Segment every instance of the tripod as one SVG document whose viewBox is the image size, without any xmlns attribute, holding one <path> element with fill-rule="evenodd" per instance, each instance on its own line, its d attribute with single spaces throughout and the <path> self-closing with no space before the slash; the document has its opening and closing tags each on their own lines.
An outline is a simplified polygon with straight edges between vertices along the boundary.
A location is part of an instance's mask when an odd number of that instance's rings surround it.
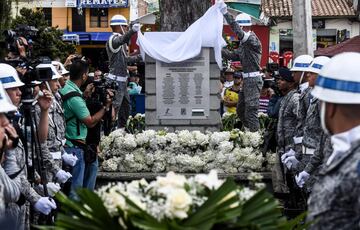
<svg viewBox="0 0 360 230">
<path fill-rule="evenodd" d="M 24 148 L 28 173 L 28 179 L 31 185 L 35 185 L 35 170 L 40 173 L 41 180 L 41 184 L 43 188 L 45 198 L 49 196 L 47 185 L 48 181 L 47 182 L 46 168 L 44 162 L 43 155 L 40 142 L 38 134 L 36 118 L 35 113 L 35 109 L 33 105 L 34 99 L 32 98 L 32 94 L 28 94 L 23 97 L 22 102 L 23 106 L 21 107 L 24 117 L 24 137 L 23 135 L 24 143 Z M 38 224 L 54 224 L 53 216 L 53 212 L 48 215 L 40 215 L 38 220 Z M 34 211 L 31 209 L 31 219 L 35 219 Z M 31 155 L 31 162 L 29 162 L 29 151 Z"/>
</svg>

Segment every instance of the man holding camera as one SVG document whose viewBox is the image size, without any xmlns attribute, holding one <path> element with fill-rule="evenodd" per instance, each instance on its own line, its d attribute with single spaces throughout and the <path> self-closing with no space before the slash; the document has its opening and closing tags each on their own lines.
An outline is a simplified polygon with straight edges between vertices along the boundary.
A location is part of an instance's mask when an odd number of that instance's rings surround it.
<svg viewBox="0 0 360 230">
<path fill-rule="evenodd" d="M 78 159 L 72 170 L 72 181 L 70 194 L 70 198 L 75 199 L 77 198 L 75 191 L 78 188 L 84 187 L 85 185 L 95 183 L 88 180 L 93 180 L 97 178 L 91 175 L 94 173 L 86 170 L 85 161 L 86 154 L 90 154 L 91 151 L 87 150 L 86 140 L 88 129 L 94 127 L 99 122 L 100 122 L 105 113 L 109 110 L 112 102 L 110 97 L 107 98 L 105 103 L 101 109 L 98 112 L 91 116 L 80 88 L 87 81 L 88 77 L 89 66 L 87 62 L 81 59 L 73 59 L 70 68 L 70 79 L 66 84 L 64 88 L 60 90 L 63 100 L 63 106 L 66 123 L 65 135 L 66 139 L 66 143 L 65 150 L 67 153 L 74 154 Z M 93 84 L 89 84 L 84 93 L 84 97 L 89 97 L 94 89 Z M 97 168 L 97 159 L 89 166 L 95 166 L 89 168 Z"/>
<path fill-rule="evenodd" d="M 115 96 L 114 106 L 116 111 L 118 111 L 118 128 L 125 127 L 130 111 L 130 100 L 127 89 L 127 80 L 128 76 L 127 63 L 139 59 L 139 56 L 129 57 L 126 44 L 129 42 L 133 34 L 134 34 L 140 30 L 140 24 L 135 23 L 129 31 L 128 26 L 127 20 L 124 16 L 120 15 L 114 15 L 110 21 L 110 25 L 112 29 L 113 34 L 109 39 L 106 45 L 107 54 L 109 59 L 109 74 L 107 78 L 113 81 L 116 81 L 119 87 L 119 89 Z"/>
</svg>

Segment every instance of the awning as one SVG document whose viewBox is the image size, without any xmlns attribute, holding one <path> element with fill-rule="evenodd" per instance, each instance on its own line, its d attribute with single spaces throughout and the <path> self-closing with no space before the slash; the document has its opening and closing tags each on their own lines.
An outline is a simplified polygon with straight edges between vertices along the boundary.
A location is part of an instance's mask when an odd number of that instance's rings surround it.
<svg viewBox="0 0 360 230">
<path fill-rule="evenodd" d="M 106 42 L 109 38 L 111 36 L 112 32 L 80 32 L 72 31 L 74 32 L 65 31 L 63 36 L 63 40 L 66 41 L 72 41 L 71 38 L 79 36 L 78 37 L 80 42 L 85 41 L 93 41 Z"/>
<path fill-rule="evenodd" d="M 257 19 L 259 19 L 260 13 L 260 5 L 256 4 L 243 3 L 233 2 L 227 2 L 227 5 L 231 8 L 245 13 L 248 14 L 253 17 Z"/>
</svg>

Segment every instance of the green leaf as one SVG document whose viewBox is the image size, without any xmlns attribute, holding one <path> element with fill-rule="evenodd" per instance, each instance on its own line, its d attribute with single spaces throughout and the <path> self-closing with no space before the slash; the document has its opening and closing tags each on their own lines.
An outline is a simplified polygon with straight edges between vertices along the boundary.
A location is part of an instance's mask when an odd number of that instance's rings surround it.
<svg viewBox="0 0 360 230">
<path fill-rule="evenodd" d="M 217 211 L 219 207 L 225 208 L 226 206 L 230 206 L 238 200 L 229 198 L 232 202 L 226 202 L 229 200 L 224 200 L 224 198 L 237 189 L 237 186 L 233 179 L 228 178 L 222 185 L 222 186 L 211 194 L 206 202 L 192 215 L 183 223 L 183 226 L 193 226 L 206 225 L 206 229 L 212 228 L 212 225 L 216 223 L 216 218 L 218 215 Z M 225 203 L 227 205 L 222 205 Z"/>
</svg>

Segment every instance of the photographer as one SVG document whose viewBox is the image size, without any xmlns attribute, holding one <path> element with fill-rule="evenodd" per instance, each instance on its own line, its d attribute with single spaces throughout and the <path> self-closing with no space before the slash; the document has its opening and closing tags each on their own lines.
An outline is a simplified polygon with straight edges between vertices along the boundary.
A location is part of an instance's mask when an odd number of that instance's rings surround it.
<svg viewBox="0 0 360 230">
<path fill-rule="evenodd" d="M 30 156 L 26 156 L 22 138 L 17 141 L 14 141 L 13 146 L 14 148 L 5 151 L 5 157 L 6 159 L 3 164 L 3 167 L 7 175 L 15 180 L 20 186 L 21 197 L 17 202 L 10 203 L 7 207 L 7 209 L 11 214 L 17 218 L 19 229 L 29 228 L 29 224 L 28 208 L 27 202 L 30 202 L 33 206 L 35 210 L 47 215 L 51 212 L 52 209 L 56 209 L 56 204 L 50 197 L 41 197 L 32 187 L 28 179 L 28 169 L 33 165 L 31 161 L 32 160 Z M 18 107 L 21 101 L 21 96 L 22 94 L 19 88 L 24 85 L 20 80 L 15 69 L 9 65 L 5 64 L 0 64 L 0 79 L 13 104 Z M 38 99 L 38 102 L 42 110 L 41 115 L 40 128 L 46 125 L 47 119 L 43 119 L 47 114 L 48 106 L 50 106 L 51 98 L 49 94 L 45 90 L 44 96 Z M 15 121 L 14 125 L 17 125 L 17 134 L 21 135 L 23 131 L 21 131 L 19 126 Z M 35 179 L 31 178 L 34 182 Z M 12 134 L 13 137 L 16 134 Z"/>
<path fill-rule="evenodd" d="M 88 129 L 94 127 L 99 122 L 100 122 L 105 113 L 110 109 L 111 103 L 111 99 L 107 98 L 105 103 L 99 111 L 93 115 L 91 115 L 87 107 L 80 88 L 83 84 L 87 83 L 89 67 L 87 62 L 81 59 L 73 59 L 70 68 L 70 79 L 66 84 L 64 88 L 60 90 L 63 100 L 63 106 L 66 123 L 65 135 L 66 141 L 65 151 L 71 154 L 75 154 L 78 159 L 72 170 L 72 181 L 70 194 L 70 198 L 76 199 L 75 190 L 87 184 L 92 184 L 87 180 L 91 180 L 94 178 L 87 178 L 85 174 L 85 155 L 89 154 L 93 154 L 94 150 L 89 149 L 86 144 L 86 140 Z M 84 92 L 84 97 L 88 98 L 94 90 L 93 84 L 89 84 Z M 97 160 L 92 163 L 92 164 L 97 166 Z"/>
</svg>

